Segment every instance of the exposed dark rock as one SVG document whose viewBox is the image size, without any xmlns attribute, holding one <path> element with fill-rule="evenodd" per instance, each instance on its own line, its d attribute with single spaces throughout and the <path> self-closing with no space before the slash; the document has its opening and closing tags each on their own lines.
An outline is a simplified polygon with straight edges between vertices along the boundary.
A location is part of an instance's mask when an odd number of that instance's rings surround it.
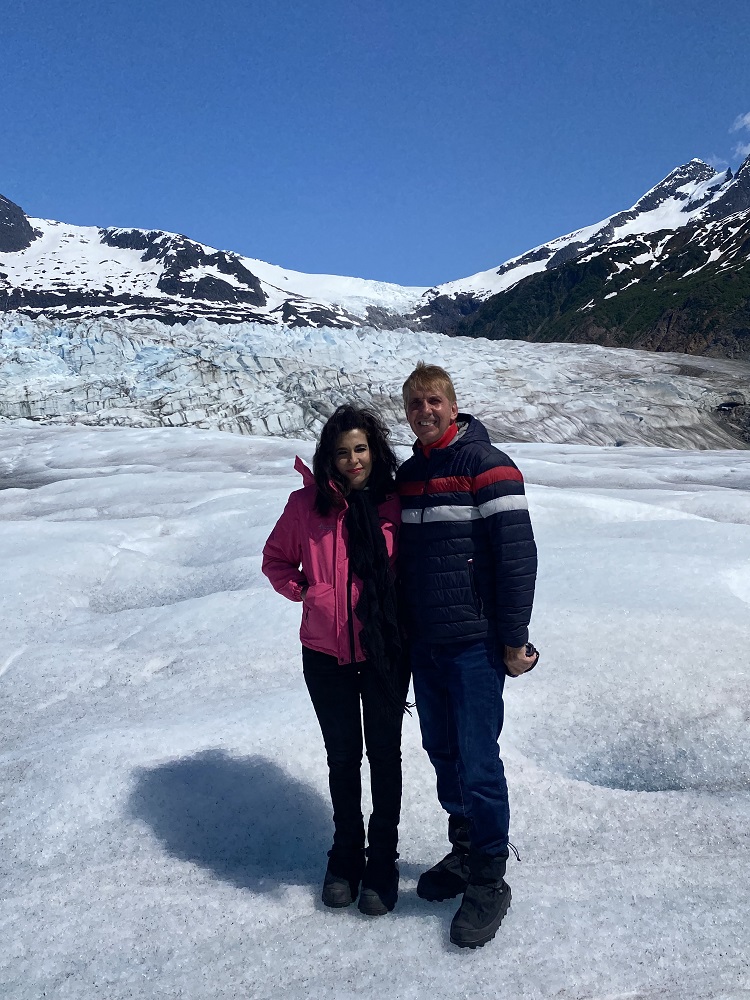
<svg viewBox="0 0 750 1000">
<path fill-rule="evenodd" d="M 521 263 L 534 263 L 551 257 L 553 252 L 549 247 L 545 245 L 523 254 L 522 256 L 514 260 L 505 263 L 498 268 L 495 273 L 500 276 L 514 269 Z"/>
<path fill-rule="evenodd" d="M 748 156 L 740 167 L 732 181 L 727 187 L 727 191 L 714 201 L 706 210 L 706 217 L 712 219 L 721 219 L 738 212 L 743 212 L 750 209 L 750 156 Z"/>
<path fill-rule="evenodd" d="M 750 403 L 732 401 L 722 404 L 715 411 L 716 417 L 718 421 L 743 441 L 750 444 Z M 750 392 L 747 397 L 750 399 Z"/>
<path fill-rule="evenodd" d="M 386 330 L 395 330 L 409 325 L 410 321 L 403 315 L 390 312 L 382 308 L 373 306 L 368 306 L 366 312 L 367 320 L 367 324 L 376 328 Z"/>
<path fill-rule="evenodd" d="M 213 276 L 204 276 L 195 281 L 183 279 L 179 271 L 175 274 L 171 269 L 163 274 L 157 283 L 160 290 L 170 295 L 192 299 L 202 299 L 210 302 L 245 303 L 258 306 L 264 305 L 266 298 L 259 285 L 255 288 L 240 288 Z"/>
<path fill-rule="evenodd" d="M 434 296 L 427 304 L 417 309 L 412 316 L 408 317 L 410 326 L 415 325 L 419 328 L 437 332 L 457 332 L 456 327 L 462 320 L 478 310 L 482 304 L 482 300 L 470 293 L 459 293 L 453 296 L 443 295 Z"/>
<path fill-rule="evenodd" d="M 160 244 L 154 243 L 144 256 L 143 261 L 156 258 L 164 260 L 164 271 L 158 282 L 158 288 L 168 294 L 188 298 L 204 298 L 210 301 L 241 302 L 257 306 L 265 305 L 267 298 L 257 277 L 244 266 L 236 256 L 220 251 L 208 255 L 201 246 L 183 237 L 163 239 Z M 211 267 L 228 276 L 236 278 L 241 285 L 223 281 L 213 276 L 205 276 L 196 281 L 185 276 L 186 272 L 203 267 Z"/>
<path fill-rule="evenodd" d="M 349 328 L 359 325 L 359 321 L 343 312 L 321 307 L 312 307 L 304 300 L 289 299 L 272 311 L 273 320 L 294 327 L 306 327 L 329 326 L 341 328 Z"/>
<path fill-rule="evenodd" d="M 6 198 L 0 195 L 0 252 L 15 252 L 23 250 L 30 246 L 36 238 L 36 234 L 22 209 L 17 205 Z"/>
<path fill-rule="evenodd" d="M 163 234 L 153 231 L 146 231 L 135 229 L 100 229 L 100 241 L 106 245 L 116 248 L 136 250 L 145 250 L 154 244 L 156 238 Z"/>
<path fill-rule="evenodd" d="M 559 266 L 569 261 L 573 260 L 579 255 L 586 245 L 579 242 L 573 242 L 563 247 L 554 254 L 550 258 L 546 266 L 548 270 Z"/>
<path fill-rule="evenodd" d="M 215 304 L 207 299 L 191 301 L 187 309 L 180 300 L 156 300 L 128 294 L 113 295 L 102 289 L 89 291 L 66 289 L 27 289 L 13 288 L 5 291 L 0 285 L 0 311 L 20 311 L 33 318 L 43 314 L 64 316 L 66 320 L 95 317 L 137 319 L 153 319 L 168 325 L 183 324 L 201 318 L 220 323 L 258 322 L 268 324 L 275 321 L 264 314 L 255 312 L 242 301 L 219 300 Z"/>
</svg>

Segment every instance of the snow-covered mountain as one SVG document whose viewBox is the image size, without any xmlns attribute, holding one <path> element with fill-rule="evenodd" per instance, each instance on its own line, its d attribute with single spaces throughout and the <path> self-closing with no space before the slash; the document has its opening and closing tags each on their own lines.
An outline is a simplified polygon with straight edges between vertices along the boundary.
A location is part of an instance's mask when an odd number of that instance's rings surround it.
<svg viewBox="0 0 750 1000">
<path fill-rule="evenodd" d="M 733 177 L 730 170 L 720 173 L 698 159 L 673 171 L 630 209 L 534 249 L 495 268 L 427 291 L 416 311 L 426 327 L 462 335 L 547 341 L 573 341 L 732 357 L 750 354 L 750 156 Z"/>
<path fill-rule="evenodd" d="M 723 272 L 743 270 L 747 264 L 750 220 L 750 156 L 736 173 L 719 172 L 697 158 L 677 168 L 627 210 L 535 248 L 492 269 L 427 289 L 350 277 L 302 273 L 204 245 L 180 235 L 158 231 L 85 227 L 26 217 L 21 208 L 0 196 L 0 311 L 78 319 L 156 319 L 169 324 L 203 318 L 220 323 L 256 322 L 298 326 L 407 328 L 473 335 L 608 342 L 594 322 L 598 317 L 605 330 L 617 322 L 593 315 L 599 300 L 606 303 L 625 289 L 677 270 L 685 288 L 692 287 L 692 276 L 706 265 Z M 542 331 L 565 310 L 553 292 L 547 306 L 549 276 L 561 272 L 569 284 L 570 267 L 596 261 L 604 284 L 588 301 L 575 303 L 575 314 L 563 330 Z M 542 295 L 533 294 L 538 322 L 529 324 L 527 301 L 515 311 L 523 313 L 521 325 L 506 314 L 521 290 L 543 288 Z M 709 353 L 714 344 L 683 345 L 679 338 L 662 349 Z M 499 329 L 493 318 L 498 302 L 506 312 Z M 743 353 L 735 345 L 713 350 L 719 354 Z M 644 317 L 638 329 L 653 325 L 651 317 Z"/>
<path fill-rule="evenodd" d="M 730 170 L 719 172 L 698 158 L 677 168 L 640 198 L 633 207 L 535 248 L 494 268 L 431 288 L 424 297 L 429 303 L 439 296 L 471 295 L 484 299 L 509 289 L 520 280 L 538 272 L 552 269 L 579 256 L 615 243 L 620 245 L 631 237 L 679 229 L 700 216 L 707 218 L 722 218 L 737 211 L 750 208 L 750 156 L 734 178 Z"/>
<path fill-rule="evenodd" d="M 406 287 L 379 281 L 323 274 L 306 274 L 206 246 L 180 235 L 159 231 L 74 226 L 54 221 L 28 218 L 20 207 L 0 196 L 0 311 L 17 311 L 33 317 L 42 315 L 72 319 L 157 319 L 165 323 L 181 323 L 202 318 L 221 323 L 252 322 L 298 326 L 348 327 L 388 323 L 388 316 L 412 311 L 425 289 Z"/>
</svg>

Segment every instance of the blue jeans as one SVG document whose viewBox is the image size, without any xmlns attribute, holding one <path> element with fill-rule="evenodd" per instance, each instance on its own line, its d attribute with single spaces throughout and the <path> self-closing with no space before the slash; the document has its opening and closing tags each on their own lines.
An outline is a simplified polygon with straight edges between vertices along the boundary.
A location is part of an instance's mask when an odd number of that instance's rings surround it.
<svg viewBox="0 0 750 1000">
<path fill-rule="evenodd" d="M 435 644 L 420 642 L 412 643 L 411 654 L 414 690 L 424 746 L 437 775 L 437 794 L 442 807 L 451 815 L 460 815 L 470 819 L 472 847 L 492 857 L 507 853 L 509 822 L 510 817 L 506 779 L 497 744 L 503 722 L 503 692 L 505 668 L 494 641 L 488 639 L 462 643 Z"/>
</svg>

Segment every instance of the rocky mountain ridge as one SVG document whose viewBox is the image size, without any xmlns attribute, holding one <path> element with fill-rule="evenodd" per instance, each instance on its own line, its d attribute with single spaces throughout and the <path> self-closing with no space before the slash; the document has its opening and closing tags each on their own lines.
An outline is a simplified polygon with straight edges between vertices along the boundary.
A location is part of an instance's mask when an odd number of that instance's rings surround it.
<svg viewBox="0 0 750 1000">
<path fill-rule="evenodd" d="M 602 244 L 597 237 L 565 259 L 518 282 L 503 293 L 491 297 L 454 316 L 450 333 L 494 339 L 520 339 L 538 342 L 574 342 L 735 358 L 750 358 L 750 162 L 746 161 L 736 176 L 717 185 L 716 196 L 691 213 L 685 226 L 612 238 Z"/>
<path fill-rule="evenodd" d="M 305 274 L 201 244 L 181 235 L 158 231 L 70 226 L 59 222 L 28 218 L 20 207 L 0 196 L 0 311 L 59 320 L 153 320 L 176 325 L 202 319 L 219 323 L 259 323 L 303 327 L 412 329 L 495 339 L 580 342 L 731 357 L 750 357 L 750 156 L 736 173 L 719 172 L 697 158 L 675 169 L 627 210 L 537 247 L 493 269 L 428 289 L 341 276 Z"/>
</svg>

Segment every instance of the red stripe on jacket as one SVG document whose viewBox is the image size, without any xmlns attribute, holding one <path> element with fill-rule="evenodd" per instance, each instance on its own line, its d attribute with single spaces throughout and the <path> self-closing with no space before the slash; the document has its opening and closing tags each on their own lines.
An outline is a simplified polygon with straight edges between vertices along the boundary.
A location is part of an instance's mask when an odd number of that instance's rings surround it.
<svg viewBox="0 0 750 1000">
<path fill-rule="evenodd" d="M 480 489 L 496 482 L 505 481 L 512 481 L 523 482 L 522 473 L 517 469 L 510 466 L 501 466 L 493 468 L 474 477 L 463 476 L 436 478 L 427 481 L 405 482 L 398 484 L 398 491 L 400 496 L 417 496 L 425 493 L 430 494 L 439 493 L 466 492 L 475 493 Z"/>
<path fill-rule="evenodd" d="M 473 489 L 475 491 L 499 481 L 512 481 L 523 482 L 523 477 L 521 473 L 517 468 L 510 466 L 499 466 L 490 469 L 474 477 L 473 484 Z"/>
</svg>

